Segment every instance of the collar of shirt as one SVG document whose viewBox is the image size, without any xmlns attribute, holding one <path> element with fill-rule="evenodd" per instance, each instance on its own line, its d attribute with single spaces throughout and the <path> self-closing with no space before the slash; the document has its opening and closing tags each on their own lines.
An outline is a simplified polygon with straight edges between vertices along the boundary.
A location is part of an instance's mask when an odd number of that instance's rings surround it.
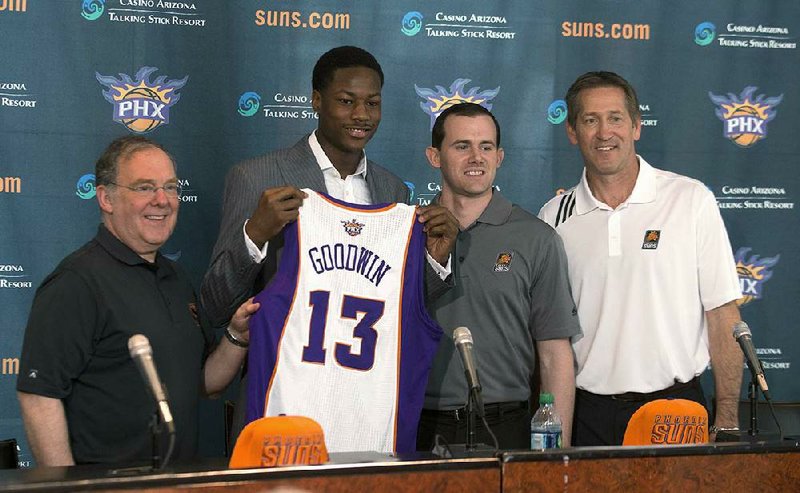
<svg viewBox="0 0 800 493">
<path fill-rule="evenodd" d="M 492 188 L 492 198 L 487 206 L 473 224 L 465 229 L 469 229 L 473 227 L 478 223 L 483 223 L 493 225 L 501 225 L 507 222 L 512 212 L 513 204 L 496 189 Z M 440 191 L 433 199 L 433 203 L 439 204 L 441 193 Z"/>
<path fill-rule="evenodd" d="M 309 136 L 308 143 L 323 175 L 327 193 L 334 198 L 350 203 L 363 204 L 372 204 L 372 199 L 366 179 L 367 169 L 366 153 L 362 153 L 362 157 L 354 174 L 342 178 L 339 172 L 333 165 L 321 147 L 314 131 Z"/>
<path fill-rule="evenodd" d="M 316 136 L 316 130 L 309 135 L 308 142 L 314 156 L 321 170 L 325 173 L 331 170 L 335 173 L 335 176 L 341 179 L 340 175 L 322 148 Z M 364 151 L 358 166 L 353 176 L 360 175 L 365 179 L 367 172 L 367 160 L 365 151 Z"/>
<path fill-rule="evenodd" d="M 96 240 L 101 247 L 117 260 L 123 263 L 131 266 L 142 265 L 153 271 L 159 272 L 159 276 L 163 277 L 170 274 L 173 270 L 169 262 L 165 262 L 160 252 L 157 252 L 155 262 L 151 263 L 140 256 L 110 232 L 102 222 L 98 228 L 98 232 L 96 236 Z"/>
<path fill-rule="evenodd" d="M 513 204 L 497 190 L 493 189 L 492 198 L 487 206 L 475 222 L 485 223 L 492 225 L 501 225 L 506 223 L 511 214 L 512 210 Z"/>
<path fill-rule="evenodd" d="M 639 162 L 639 171 L 633 191 L 626 201 L 622 205 L 638 203 L 649 203 L 656 199 L 656 174 L 654 168 L 640 156 L 636 155 Z M 595 198 L 591 192 L 586 177 L 586 170 L 584 168 L 580 182 L 576 189 L 576 214 L 580 215 L 588 213 L 598 208 L 608 209 L 608 206 Z"/>
</svg>

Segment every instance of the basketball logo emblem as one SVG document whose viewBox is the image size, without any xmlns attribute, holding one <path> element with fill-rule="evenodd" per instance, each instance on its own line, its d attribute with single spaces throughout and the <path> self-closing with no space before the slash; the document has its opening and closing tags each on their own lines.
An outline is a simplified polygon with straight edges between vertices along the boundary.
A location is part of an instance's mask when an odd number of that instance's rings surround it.
<svg viewBox="0 0 800 493">
<path fill-rule="evenodd" d="M 645 233 L 643 242 L 642 249 L 649 250 L 653 250 L 657 249 L 660 239 L 660 230 L 647 230 Z"/>
<path fill-rule="evenodd" d="M 477 86 L 467 90 L 465 87 L 471 80 L 458 78 L 450 86 L 449 91 L 437 85 L 435 90 L 415 85 L 415 90 L 418 96 L 425 100 L 419 104 L 423 111 L 431 117 L 430 124 L 432 129 L 436 119 L 444 110 L 454 105 L 466 102 L 479 104 L 489 110 L 493 109 L 491 101 L 496 97 L 500 90 L 499 86 L 492 90 L 486 90 L 480 91 Z"/>
<path fill-rule="evenodd" d="M 724 122 L 724 135 L 738 146 L 743 147 L 750 147 L 767 136 L 767 123 L 776 117 L 775 107 L 782 101 L 783 95 L 775 97 L 766 97 L 762 94 L 754 97 L 757 87 L 748 86 L 738 97 L 730 92 L 727 96 L 718 96 L 709 92 L 709 96 L 713 103 L 718 106 L 715 113 L 719 119 Z"/>
<path fill-rule="evenodd" d="M 513 254 L 510 252 L 500 252 L 496 260 L 494 267 L 494 272 L 507 272 L 510 270 L 510 266 L 513 259 Z"/>
<path fill-rule="evenodd" d="M 106 100 L 112 104 L 114 108 L 113 119 L 126 127 L 132 132 L 140 134 L 149 133 L 164 124 L 169 123 L 169 110 L 180 99 L 180 95 L 176 92 L 186 84 L 188 76 L 178 80 L 167 80 L 165 76 L 161 76 L 151 83 L 148 77 L 158 69 L 154 67 L 142 67 L 133 78 L 125 74 L 120 73 L 120 79 L 110 76 L 106 76 L 96 73 L 96 79 L 109 89 L 102 92 Z"/>
<path fill-rule="evenodd" d="M 779 254 L 772 257 L 763 257 L 751 254 L 751 248 L 747 247 L 743 247 L 738 249 L 735 255 L 737 274 L 739 278 L 740 286 L 743 296 L 737 301 L 737 305 L 741 306 L 762 298 L 763 294 L 764 285 L 773 275 L 773 268 L 778 262 L 780 258 Z"/>
<path fill-rule="evenodd" d="M 360 235 L 365 224 L 359 222 L 355 219 L 345 221 L 341 221 L 342 224 L 346 233 L 351 236 L 356 236 Z"/>
</svg>

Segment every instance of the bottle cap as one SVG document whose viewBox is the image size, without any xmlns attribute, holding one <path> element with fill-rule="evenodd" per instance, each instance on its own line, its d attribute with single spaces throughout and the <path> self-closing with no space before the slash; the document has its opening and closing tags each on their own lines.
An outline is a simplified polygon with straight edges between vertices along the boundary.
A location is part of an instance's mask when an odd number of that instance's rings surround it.
<svg viewBox="0 0 800 493">
<path fill-rule="evenodd" d="M 539 404 L 542 405 L 548 404 L 552 404 L 554 403 L 554 399 L 553 394 L 549 393 L 540 393 L 539 400 Z"/>
</svg>

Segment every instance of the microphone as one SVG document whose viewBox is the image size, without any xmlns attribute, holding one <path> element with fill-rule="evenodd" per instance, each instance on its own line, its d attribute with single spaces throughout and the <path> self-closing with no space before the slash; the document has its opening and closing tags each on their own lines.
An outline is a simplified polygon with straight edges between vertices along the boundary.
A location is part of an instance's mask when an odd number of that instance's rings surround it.
<svg viewBox="0 0 800 493">
<path fill-rule="evenodd" d="M 155 366 L 152 356 L 152 350 L 148 338 L 141 334 L 135 334 L 128 339 L 128 347 L 131 357 L 135 362 L 151 394 L 157 402 L 159 414 L 169 433 L 174 435 L 175 429 L 173 418 L 167 400 L 165 392 Z"/>
<path fill-rule="evenodd" d="M 454 341 L 455 345 L 459 352 L 465 371 L 467 382 L 474 400 L 476 407 L 476 411 L 479 417 L 484 418 L 484 406 L 481 392 L 481 388 L 473 355 L 473 339 L 471 333 L 467 327 L 457 327 L 453 333 Z"/>
<path fill-rule="evenodd" d="M 733 331 L 733 336 L 739 344 L 745 356 L 753 378 L 758 384 L 767 402 L 771 399 L 768 387 L 762 366 L 757 356 L 755 348 L 752 341 L 752 334 L 748 325 L 743 321 L 739 321 L 734 324 Z"/>
</svg>

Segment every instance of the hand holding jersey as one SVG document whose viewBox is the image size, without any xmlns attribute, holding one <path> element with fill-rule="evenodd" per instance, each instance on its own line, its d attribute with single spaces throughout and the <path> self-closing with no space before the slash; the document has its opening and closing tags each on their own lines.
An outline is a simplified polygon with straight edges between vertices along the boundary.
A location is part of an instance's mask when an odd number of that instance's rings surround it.
<svg viewBox="0 0 800 493">
<path fill-rule="evenodd" d="M 454 248 L 459 229 L 457 220 L 450 210 L 438 204 L 431 204 L 431 205 L 417 208 L 418 220 L 425 225 L 423 229 L 427 236 L 426 245 L 426 249 L 429 255 L 441 265 L 446 266 L 450 254 Z"/>
<path fill-rule="evenodd" d="M 266 188 L 260 198 L 256 209 L 246 224 L 245 229 L 248 236 L 258 248 L 262 248 L 264 244 L 280 233 L 286 224 L 296 220 L 298 216 L 298 210 L 307 195 L 296 187 L 290 186 Z"/>
</svg>

